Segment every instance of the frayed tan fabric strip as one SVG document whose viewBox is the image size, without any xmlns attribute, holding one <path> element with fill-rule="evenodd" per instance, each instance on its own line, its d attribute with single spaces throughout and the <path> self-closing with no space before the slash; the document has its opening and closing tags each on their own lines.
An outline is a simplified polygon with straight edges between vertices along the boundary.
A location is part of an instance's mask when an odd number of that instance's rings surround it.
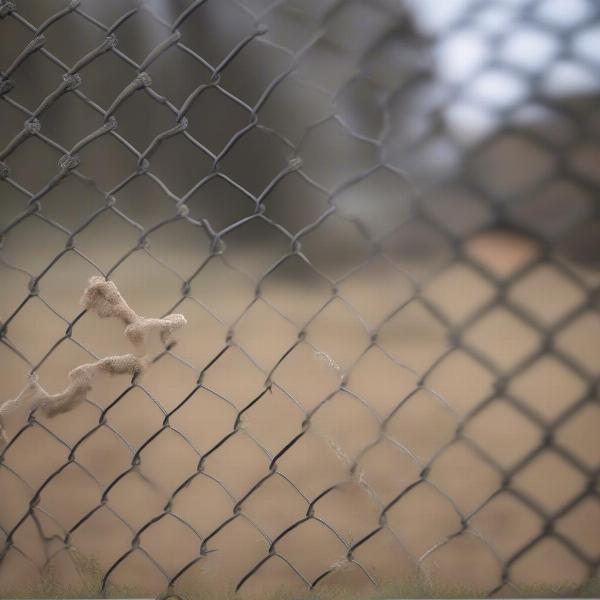
<svg viewBox="0 0 600 600">
<path fill-rule="evenodd" d="M 85 290 L 81 299 L 81 303 L 85 308 L 98 314 L 101 318 L 114 317 L 121 319 L 126 326 L 125 335 L 140 355 L 144 355 L 146 351 L 145 346 L 147 335 L 155 331 L 159 333 L 161 341 L 166 344 L 170 342 L 175 331 L 182 328 L 186 323 L 185 317 L 180 314 L 170 314 L 163 318 L 148 318 L 138 315 L 129 306 L 119 292 L 115 284 L 98 276 L 90 278 L 88 286 Z"/>
<path fill-rule="evenodd" d="M 162 343 L 167 344 L 172 342 L 174 332 L 182 328 L 187 322 L 182 314 L 172 314 L 162 318 L 148 318 L 137 315 L 129 306 L 119 292 L 115 284 L 100 277 L 95 276 L 90 279 L 81 299 L 81 304 L 87 309 L 96 313 L 102 318 L 115 317 L 121 319 L 126 326 L 124 333 L 134 347 L 136 354 L 130 354 L 106 357 L 95 362 L 81 365 L 70 371 L 68 375 L 69 383 L 62 392 L 50 394 L 39 385 L 37 373 L 32 373 L 26 386 L 16 398 L 7 401 L 0 405 L 0 441 L 8 443 L 3 424 L 3 418 L 21 406 L 28 406 L 32 410 L 38 409 L 46 416 L 50 418 L 70 411 L 87 399 L 87 394 L 92 390 L 94 381 L 98 375 L 130 375 L 134 377 L 143 372 L 150 362 L 146 356 L 146 337 L 153 332 L 158 332 Z"/>
</svg>

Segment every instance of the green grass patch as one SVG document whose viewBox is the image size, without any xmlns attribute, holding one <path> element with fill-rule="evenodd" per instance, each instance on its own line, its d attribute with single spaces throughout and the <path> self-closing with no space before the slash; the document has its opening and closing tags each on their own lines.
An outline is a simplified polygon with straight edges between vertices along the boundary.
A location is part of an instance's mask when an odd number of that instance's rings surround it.
<svg viewBox="0 0 600 600">
<path fill-rule="evenodd" d="M 237 594 L 232 590 L 218 592 L 202 589 L 202 584 L 196 589 L 183 589 L 177 586 L 171 595 L 165 594 L 165 598 L 180 597 L 191 600 L 233 600 L 242 597 L 249 600 L 375 600 L 409 598 L 419 599 L 426 598 L 484 598 L 488 596 L 488 591 L 476 590 L 468 586 L 433 585 L 420 578 L 414 578 L 400 582 L 386 583 L 369 593 L 359 592 L 347 587 L 335 587 L 324 584 L 316 590 L 301 592 L 291 592 L 283 587 L 277 591 L 262 595 L 250 596 L 246 594 Z M 104 572 L 100 564 L 96 559 L 73 553 L 73 558 L 79 577 L 78 584 L 66 585 L 61 581 L 52 567 L 45 569 L 37 580 L 16 589 L 0 589 L 0 600 L 9 598 L 20 599 L 97 598 L 101 597 L 101 588 Z M 562 598 L 566 597 L 583 598 L 600 598 L 600 579 L 595 579 L 580 587 L 566 584 L 561 586 L 550 587 L 546 585 L 529 585 L 519 593 L 515 591 L 512 597 L 535 598 Z M 106 590 L 106 598 L 152 598 L 156 596 L 155 592 L 134 587 L 109 584 Z"/>
</svg>

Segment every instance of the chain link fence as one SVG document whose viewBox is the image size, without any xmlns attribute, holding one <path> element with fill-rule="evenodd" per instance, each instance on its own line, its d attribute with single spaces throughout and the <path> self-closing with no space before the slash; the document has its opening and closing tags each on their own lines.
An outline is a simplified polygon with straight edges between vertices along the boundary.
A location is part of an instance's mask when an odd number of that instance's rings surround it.
<svg viewBox="0 0 600 600">
<path fill-rule="evenodd" d="M 530 594 L 566 585 L 572 594 L 597 578 L 600 559 L 600 418 L 599 393 L 600 357 L 600 104 L 600 8 L 594 0 L 526 0 L 433 2 L 248 0 L 1 1 L 0 12 L 1 356 L 2 401 L 18 398 L 32 375 L 51 392 L 63 390 L 73 367 L 132 350 L 117 319 L 100 319 L 77 303 L 91 275 L 110 279 L 137 313 L 153 317 L 179 312 L 189 321 L 176 341 L 150 347 L 151 365 L 140 375 L 101 378 L 86 390 L 84 402 L 55 418 L 17 402 L 1 415 L 5 438 L 0 451 L 0 590 L 17 590 L 48 573 L 67 586 L 93 565 L 99 596 L 123 591 L 185 597 L 231 585 L 244 593 L 346 586 L 360 590 L 422 578 L 434 586 L 456 584 L 490 595 Z"/>
</svg>

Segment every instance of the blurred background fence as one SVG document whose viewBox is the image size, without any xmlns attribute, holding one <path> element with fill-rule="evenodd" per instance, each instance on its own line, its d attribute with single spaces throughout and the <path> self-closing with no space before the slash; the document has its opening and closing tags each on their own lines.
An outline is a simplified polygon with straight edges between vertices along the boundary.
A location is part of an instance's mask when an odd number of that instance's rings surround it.
<svg viewBox="0 0 600 600">
<path fill-rule="evenodd" d="M 84 405 L 53 420 L 24 408 L 3 417 L 7 439 L 0 451 L 0 592 L 20 589 L 49 572 L 64 586 L 81 578 L 83 563 L 96 565 L 98 595 L 124 585 L 141 594 L 190 594 L 233 586 L 246 593 L 339 585 L 360 590 L 422 578 L 436 585 L 460 584 L 484 594 L 511 595 L 566 585 L 575 590 L 597 577 L 600 554 L 600 103 L 600 6 L 593 0 L 406 0 L 102 0 L 1 1 L 0 6 L 0 196 L 1 200 L 0 401 L 16 398 L 33 372 L 52 393 L 64 389 L 70 369 L 101 357 L 130 351 L 119 324 L 82 310 L 78 299 L 92 274 L 111 278 L 135 311 L 148 317 L 180 312 L 189 320 L 176 345 L 156 349 L 153 364 L 139 379 L 107 378 L 91 391 Z"/>
</svg>

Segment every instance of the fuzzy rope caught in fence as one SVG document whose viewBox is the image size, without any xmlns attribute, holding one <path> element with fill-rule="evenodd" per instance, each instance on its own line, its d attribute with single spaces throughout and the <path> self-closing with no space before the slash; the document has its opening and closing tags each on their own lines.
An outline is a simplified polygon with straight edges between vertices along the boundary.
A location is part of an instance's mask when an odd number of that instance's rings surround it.
<svg viewBox="0 0 600 600">
<path fill-rule="evenodd" d="M 137 315 L 129 306 L 119 292 L 115 284 L 100 277 L 96 276 L 90 278 L 88 286 L 85 290 L 81 299 L 81 303 L 86 309 L 96 312 L 101 318 L 114 317 L 121 319 L 126 326 L 124 334 L 133 345 L 138 355 L 146 355 L 145 343 L 147 335 L 154 331 L 158 331 L 162 342 L 167 345 L 171 340 L 173 332 L 183 327 L 186 323 L 185 317 L 180 314 L 170 314 L 163 318 L 148 318 Z"/>
<path fill-rule="evenodd" d="M 150 362 L 146 356 L 146 344 L 147 336 L 156 330 L 159 334 L 161 341 L 165 344 L 171 343 L 175 331 L 182 328 L 187 322 L 182 314 L 170 314 L 163 318 L 148 318 L 137 315 L 129 306 L 119 292 L 115 284 L 95 275 L 90 279 L 81 299 L 81 303 L 86 309 L 97 313 L 101 318 L 114 317 L 121 319 L 126 325 L 124 333 L 135 349 L 135 354 L 106 357 L 95 362 L 80 365 L 68 373 L 69 383 L 62 392 L 50 394 L 39 385 L 37 373 L 31 374 L 27 385 L 16 398 L 4 402 L 0 407 L 0 442 L 8 443 L 4 428 L 3 418 L 11 412 L 24 405 L 29 405 L 29 409 L 38 409 L 46 416 L 50 418 L 69 411 L 85 401 L 97 376 L 104 374 L 138 376 Z"/>
</svg>

